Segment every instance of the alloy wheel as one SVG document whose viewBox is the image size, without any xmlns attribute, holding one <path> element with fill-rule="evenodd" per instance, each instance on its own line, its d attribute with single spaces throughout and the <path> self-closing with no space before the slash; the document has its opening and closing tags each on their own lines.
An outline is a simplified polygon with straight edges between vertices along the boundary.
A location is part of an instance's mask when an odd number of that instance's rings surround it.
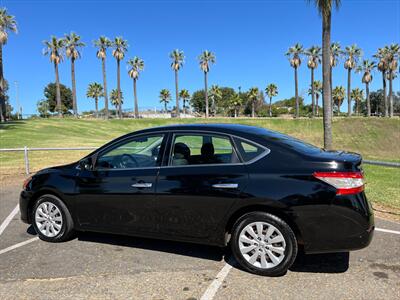
<svg viewBox="0 0 400 300">
<path fill-rule="evenodd" d="M 280 231 L 274 226 L 265 222 L 253 222 L 244 227 L 240 233 L 238 243 L 240 252 L 244 259 L 253 266 L 262 269 L 269 269 L 277 266 L 282 262 L 285 257 L 286 242 L 284 237 Z"/>
</svg>

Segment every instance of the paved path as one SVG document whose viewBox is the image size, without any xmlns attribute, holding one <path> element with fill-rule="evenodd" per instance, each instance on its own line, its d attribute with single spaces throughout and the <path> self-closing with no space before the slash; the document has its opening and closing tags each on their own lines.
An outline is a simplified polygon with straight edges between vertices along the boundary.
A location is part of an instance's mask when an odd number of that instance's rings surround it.
<svg viewBox="0 0 400 300">
<path fill-rule="evenodd" d="M 59 244 L 47 243 L 36 239 L 31 227 L 21 222 L 17 213 L 0 236 L 0 299 L 34 298 L 47 299 L 111 298 L 132 299 L 320 299 L 400 299 L 400 233 L 400 224 L 377 219 L 377 227 L 394 231 L 394 233 L 376 231 L 371 247 L 348 254 L 310 255 L 299 257 L 293 267 L 284 277 L 269 278 L 252 275 L 237 268 L 227 252 L 223 249 L 212 247 L 102 234 L 82 233 L 74 240 Z M 0 225 L 16 206 L 20 188 L 19 184 L 13 187 L 2 187 L 0 191 Z"/>
</svg>

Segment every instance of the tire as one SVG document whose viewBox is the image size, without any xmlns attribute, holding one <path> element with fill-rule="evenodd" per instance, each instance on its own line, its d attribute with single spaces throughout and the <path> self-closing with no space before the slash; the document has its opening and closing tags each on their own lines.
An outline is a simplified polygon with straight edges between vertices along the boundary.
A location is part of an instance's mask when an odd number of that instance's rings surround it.
<svg viewBox="0 0 400 300">
<path fill-rule="evenodd" d="M 233 226 L 231 243 L 230 242 L 233 255 L 236 260 L 243 269 L 254 274 L 265 276 L 283 276 L 294 262 L 296 258 L 298 247 L 295 235 L 288 224 L 278 217 L 265 212 L 252 212 L 246 214 L 239 218 Z M 257 234 L 261 229 L 261 237 Z"/>
<path fill-rule="evenodd" d="M 72 218 L 68 209 L 64 203 L 57 197 L 53 195 L 48 194 L 40 197 L 36 202 L 33 208 L 31 218 L 32 224 L 40 239 L 49 242 L 63 242 L 69 240 L 72 236 L 74 232 L 74 227 Z M 50 209 L 50 214 L 48 213 Z"/>
</svg>

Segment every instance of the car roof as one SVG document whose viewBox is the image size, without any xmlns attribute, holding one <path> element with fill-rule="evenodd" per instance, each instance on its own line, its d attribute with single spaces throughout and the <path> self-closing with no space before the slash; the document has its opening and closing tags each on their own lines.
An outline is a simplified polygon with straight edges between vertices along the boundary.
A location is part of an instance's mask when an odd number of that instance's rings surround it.
<svg viewBox="0 0 400 300">
<path fill-rule="evenodd" d="M 150 128 L 139 131 L 141 132 L 166 131 L 202 131 L 218 132 L 232 134 L 236 134 L 242 136 L 254 136 L 262 134 L 263 135 L 270 135 L 272 136 L 276 134 L 276 132 L 268 130 L 264 128 L 254 126 L 238 124 L 220 123 L 205 124 L 199 123 L 201 124 L 179 124 L 163 126 L 155 127 Z M 139 132 L 134 132 L 135 134 Z"/>
</svg>

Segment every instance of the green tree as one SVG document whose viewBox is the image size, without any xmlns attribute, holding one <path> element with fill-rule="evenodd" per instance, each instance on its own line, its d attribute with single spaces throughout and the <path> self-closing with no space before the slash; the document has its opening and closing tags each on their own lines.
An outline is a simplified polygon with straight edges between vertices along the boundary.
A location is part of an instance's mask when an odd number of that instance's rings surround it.
<svg viewBox="0 0 400 300">
<path fill-rule="evenodd" d="M 118 110 L 120 106 L 121 105 L 123 104 L 123 100 L 124 100 L 123 96 L 123 92 L 122 91 L 118 91 L 118 89 L 112 89 L 110 95 L 110 100 L 111 104 L 115 107 L 115 112 L 117 117 L 118 115 Z"/>
<path fill-rule="evenodd" d="M 340 0 L 308 0 L 308 2 L 314 2 L 314 3 L 322 17 L 322 65 L 323 87 L 323 108 L 324 112 L 323 116 L 324 132 L 324 148 L 328 150 L 332 149 L 332 121 L 331 98 L 330 69 L 331 71 L 330 63 L 331 53 L 330 49 L 331 45 L 331 20 L 332 8 L 333 4 L 338 8 L 341 2 Z"/>
<path fill-rule="evenodd" d="M 340 113 L 340 108 L 345 97 L 346 92 L 344 87 L 342 86 L 336 86 L 333 90 L 332 97 L 337 107 L 337 114 L 339 117 Z M 325 111 L 324 112 L 325 114 Z"/>
<path fill-rule="evenodd" d="M 365 84 L 366 98 L 367 111 L 366 112 L 367 118 L 371 115 L 370 94 L 369 89 L 369 85 L 373 78 L 372 73 L 372 72 L 376 67 L 376 63 L 367 59 L 368 60 L 363 60 L 361 64 L 357 69 L 358 72 L 362 72 L 363 74 L 362 79 L 362 83 L 364 83 Z"/>
<path fill-rule="evenodd" d="M 347 89 L 348 111 L 348 116 L 351 116 L 352 113 L 351 108 L 351 73 L 352 69 L 356 68 L 357 66 L 358 59 L 361 57 L 362 53 L 361 49 L 355 44 L 346 47 L 345 50 L 346 59 L 344 64 L 344 68 L 347 69 L 348 73 L 347 84 Z"/>
<path fill-rule="evenodd" d="M 80 50 L 80 48 L 84 47 L 85 45 L 81 40 L 80 36 L 73 32 L 72 31 L 69 35 L 65 35 L 64 40 L 64 44 L 66 56 L 71 59 L 71 78 L 72 84 L 73 106 L 73 112 L 76 117 L 78 115 L 77 106 L 76 86 L 75 71 L 75 60 L 76 60 L 81 57 Z"/>
<path fill-rule="evenodd" d="M 125 40 L 121 37 L 116 37 L 113 42 L 112 45 L 113 49 L 112 54 L 116 60 L 117 64 L 117 87 L 119 103 L 118 106 L 118 114 L 119 118 L 122 118 L 122 104 L 121 97 L 120 76 L 120 63 L 124 58 L 128 48 L 128 44 L 126 40 Z"/>
<path fill-rule="evenodd" d="M 268 96 L 270 101 L 269 102 L 269 116 L 272 117 L 272 98 L 278 95 L 278 87 L 273 83 L 272 83 L 268 85 L 265 90 L 267 95 Z"/>
<path fill-rule="evenodd" d="M 251 114 L 252 118 L 255 118 L 255 104 L 259 96 L 259 89 L 257 87 L 253 87 L 249 89 L 248 93 L 248 97 L 251 104 Z"/>
<path fill-rule="evenodd" d="M 208 73 L 210 69 L 210 65 L 215 63 L 216 59 L 214 54 L 210 51 L 206 50 L 199 56 L 199 59 L 200 67 L 204 74 L 204 79 L 205 89 L 204 87 L 205 95 L 205 108 L 206 118 L 210 117 L 209 116 L 209 112 L 208 93 Z"/>
<path fill-rule="evenodd" d="M 184 52 L 178 49 L 175 49 L 170 53 L 170 57 L 172 61 L 171 64 L 171 68 L 173 69 L 175 76 L 175 86 L 176 106 L 176 117 L 180 117 L 179 93 L 178 82 L 178 73 L 181 67 L 183 67 L 185 56 L 184 57 Z"/>
<path fill-rule="evenodd" d="M 139 118 L 138 100 L 137 97 L 137 88 L 136 84 L 139 77 L 140 72 L 144 70 L 144 61 L 140 58 L 136 56 L 134 58 L 130 59 L 127 63 L 129 67 L 128 73 L 129 75 L 133 80 L 134 100 L 134 112 L 135 118 Z"/>
<path fill-rule="evenodd" d="M 186 114 L 187 112 L 187 105 L 186 105 L 188 101 L 189 101 L 191 96 L 190 95 L 189 91 L 186 89 L 182 89 L 181 91 L 180 89 L 179 96 L 181 100 L 182 98 L 183 104 L 183 113 Z"/>
<path fill-rule="evenodd" d="M 5 89 L 6 85 L 3 70 L 3 46 L 7 43 L 8 39 L 8 33 L 11 32 L 17 33 L 17 23 L 14 16 L 9 15 L 6 8 L 0 8 L 0 122 L 4 122 L 6 118 L 6 94 Z"/>
<path fill-rule="evenodd" d="M 393 80 L 396 76 L 396 74 L 398 70 L 398 59 L 400 55 L 400 48 L 399 44 L 392 44 L 389 46 L 387 46 L 387 51 L 388 59 L 387 57 L 388 65 L 387 78 L 389 81 L 389 116 L 393 118 L 393 111 L 394 113 L 393 106 Z"/>
<path fill-rule="evenodd" d="M 48 101 L 44 100 L 41 100 L 37 102 L 37 110 L 40 116 L 40 117 L 44 118 L 48 118 L 49 116 L 49 105 Z"/>
<path fill-rule="evenodd" d="M 53 113 L 57 112 L 59 113 L 68 114 L 72 107 L 72 92 L 69 88 L 62 84 L 59 84 L 59 88 L 60 96 L 59 94 L 61 104 L 58 104 L 57 96 L 58 92 L 57 85 L 56 83 L 49 83 L 44 89 L 44 95 L 45 99 L 48 103 L 49 108 L 48 110 Z M 61 105 L 61 109 L 59 108 Z"/>
<path fill-rule="evenodd" d="M 87 89 L 86 96 L 89 98 L 93 98 L 95 101 L 95 106 L 96 118 L 98 118 L 98 102 L 99 98 L 104 96 L 104 93 L 102 85 L 98 83 L 94 82 L 89 84 Z"/>
<path fill-rule="evenodd" d="M 49 55 L 50 59 L 50 61 L 54 64 L 56 84 L 56 90 L 57 110 L 60 118 L 61 116 L 62 118 L 62 107 L 61 96 L 60 85 L 58 65 L 63 59 L 62 51 L 64 47 L 64 39 L 60 38 L 57 38 L 53 35 L 49 41 L 45 41 L 43 42 L 45 46 L 44 51 L 43 50 L 44 55 Z"/>
<path fill-rule="evenodd" d="M 304 51 L 302 44 L 296 43 L 294 46 L 290 47 L 286 53 L 286 56 L 289 58 L 290 64 L 294 69 L 295 90 L 296 106 L 296 112 L 295 117 L 299 118 L 299 105 L 298 84 L 298 68 L 300 67 L 301 63 L 301 55 L 303 55 Z"/>
<path fill-rule="evenodd" d="M 363 91 L 359 88 L 356 88 L 352 90 L 350 95 L 352 100 L 355 102 L 355 109 L 356 115 L 359 115 L 359 110 L 360 104 L 363 100 L 364 99 L 363 95 Z"/>
<path fill-rule="evenodd" d="M 159 102 L 164 104 L 164 111 L 167 112 L 167 105 L 169 102 L 171 98 L 171 96 L 170 91 L 166 89 L 162 89 L 160 92 L 159 96 L 160 100 L 161 101 Z"/>
<path fill-rule="evenodd" d="M 106 37 L 104 36 L 100 36 L 98 40 L 93 41 L 94 46 L 98 49 L 96 54 L 97 58 L 101 59 L 102 63 L 103 86 L 104 90 L 105 112 L 105 117 L 107 120 L 109 116 L 108 107 L 108 94 L 107 90 L 106 69 L 106 57 L 107 49 L 112 46 L 112 42 Z"/>
<path fill-rule="evenodd" d="M 209 91 L 209 93 L 211 100 L 211 111 L 213 116 L 215 116 L 217 112 L 216 107 L 216 101 L 220 99 L 222 99 L 222 92 L 219 86 L 217 85 L 212 85 Z"/>
<path fill-rule="evenodd" d="M 312 116 L 316 115 L 315 114 L 315 94 L 313 82 L 314 82 L 314 71 L 318 66 L 319 63 L 321 63 L 321 48 L 318 46 L 313 46 L 311 47 L 305 51 L 305 53 L 308 57 L 307 67 L 311 70 L 311 81 L 310 86 L 311 86 L 312 106 Z"/>
</svg>

